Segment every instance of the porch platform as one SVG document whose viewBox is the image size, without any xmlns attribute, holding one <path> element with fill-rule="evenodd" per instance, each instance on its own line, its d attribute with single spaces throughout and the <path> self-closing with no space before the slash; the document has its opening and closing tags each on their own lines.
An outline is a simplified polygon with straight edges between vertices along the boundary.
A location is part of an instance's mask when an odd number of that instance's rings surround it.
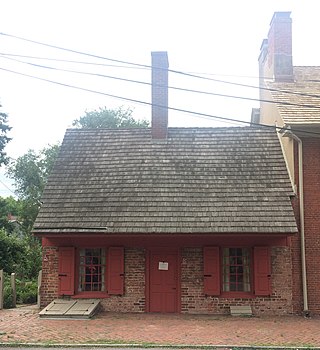
<svg viewBox="0 0 320 350">
<path fill-rule="evenodd" d="M 76 319 L 87 319 L 92 317 L 97 311 L 100 303 L 100 299 L 79 299 L 75 300 L 55 299 L 38 314 L 42 318 L 48 318 L 71 319 L 69 318 Z"/>
</svg>

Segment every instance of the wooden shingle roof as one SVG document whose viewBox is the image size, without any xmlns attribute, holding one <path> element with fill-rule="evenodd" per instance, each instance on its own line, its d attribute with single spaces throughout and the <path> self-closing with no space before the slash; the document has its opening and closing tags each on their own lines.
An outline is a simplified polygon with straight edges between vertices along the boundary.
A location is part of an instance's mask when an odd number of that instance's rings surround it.
<svg viewBox="0 0 320 350">
<path fill-rule="evenodd" d="M 295 233 L 297 229 L 289 196 L 293 194 L 279 141 L 275 131 L 263 128 L 169 128 L 167 141 L 152 141 L 150 129 L 67 129 L 56 164 L 46 186 L 42 199 L 43 203 L 34 226 L 34 232 L 39 234 L 52 233 L 93 232 L 126 234 L 135 233 L 151 234 L 156 233 Z"/>
<path fill-rule="evenodd" d="M 294 68 L 294 82 L 276 82 L 268 83 L 267 87 L 274 89 L 280 90 L 282 91 L 270 91 L 274 100 L 280 102 L 277 105 L 279 112 L 285 124 L 294 126 L 295 125 L 302 125 L 311 126 L 316 124 L 320 125 L 320 66 L 298 66 Z M 296 105 L 291 105 L 281 104 L 281 102 L 288 103 L 288 102 Z"/>
</svg>

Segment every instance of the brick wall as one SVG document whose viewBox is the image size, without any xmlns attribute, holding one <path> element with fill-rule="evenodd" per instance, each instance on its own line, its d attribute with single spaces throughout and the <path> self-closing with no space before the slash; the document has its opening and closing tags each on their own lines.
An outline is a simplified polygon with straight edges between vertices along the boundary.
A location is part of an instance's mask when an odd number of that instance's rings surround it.
<svg viewBox="0 0 320 350">
<path fill-rule="evenodd" d="M 307 269 L 307 278 L 308 294 L 309 310 L 313 313 L 320 314 L 320 290 L 319 286 L 320 270 L 320 140 L 315 138 L 303 139 L 304 177 L 304 196 L 305 228 L 306 263 Z"/>
<path fill-rule="evenodd" d="M 305 225 L 305 239 L 306 255 L 307 277 L 308 303 L 309 311 L 314 314 L 320 314 L 320 291 L 319 287 L 320 265 L 320 172 L 320 139 L 307 138 L 303 140 L 303 159 L 304 181 L 304 203 Z M 299 313 L 303 312 L 303 300 L 301 276 L 301 245 L 300 241 L 301 237 L 300 234 L 292 238 L 292 246 L 293 284 L 293 304 L 294 312 Z M 295 173 L 296 185 L 299 189 L 298 168 L 298 152 L 297 145 L 295 145 Z M 299 205 L 299 196 L 293 200 L 294 211 L 300 228 Z"/>
<path fill-rule="evenodd" d="M 43 249 L 42 276 L 42 281 L 41 285 L 40 294 L 41 307 L 45 307 L 47 305 L 56 298 L 58 297 L 58 247 L 49 247 L 45 246 Z"/>
<path fill-rule="evenodd" d="M 112 296 L 109 298 L 102 300 L 102 306 L 105 311 L 124 312 L 145 312 L 145 249 L 131 249 L 125 248 L 125 292 L 123 296 Z"/>
<path fill-rule="evenodd" d="M 201 248 L 193 248 L 183 249 L 182 255 L 181 284 L 181 307 L 182 313 L 201 313 L 224 314 L 230 314 L 230 305 L 251 305 L 255 315 L 275 315 L 288 314 L 292 313 L 292 294 L 291 253 L 289 247 L 277 247 L 272 249 L 272 295 L 269 297 L 245 298 L 222 298 L 207 296 L 203 295 L 203 256 Z"/>
<path fill-rule="evenodd" d="M 253 311 L 256 315 L 271 314 L 273 315 L 288 314 L 292 313 L 292 295 L 291 252 L 290 247 L 273 247 L 272 252 L 272 296 L 246 299 L 206 297 L 203 293 L 203 253 L 202 248 L 182 248 L 181 277 L 181 309 L 182 313 L 213 314 L 228 314 L 230 305 L 252 305 Z M 125 248 L 125 292 L 123 296 L 111 296 L 110 298 L 102 299 L 102 306 L 105 311 L 122 312 L 145 312 L 145 278 L 146 254 L 145 249 L 135 249 Z M 42 297 L 41 302 L 42 308 L 58 296 L 58 247 L 43 247 L 43 255 L 46 260 L 43 265 L 43 278 L 41 290 Z"/>
</svg>

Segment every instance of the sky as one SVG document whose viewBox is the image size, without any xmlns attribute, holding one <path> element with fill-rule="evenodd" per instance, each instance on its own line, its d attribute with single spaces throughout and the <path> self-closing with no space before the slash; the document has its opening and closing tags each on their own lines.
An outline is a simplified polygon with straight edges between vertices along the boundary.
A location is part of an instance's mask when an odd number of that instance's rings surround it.
<svg viewBox="0 0 320 350">
<path fill-rule="evenodd" d="M 169 107 L 205 114 L 213 117 L 192 116 L 192 114 L 169 110 L 169 126 L 196 127 L 236 126 L 245 124 L 214 118 L 214 116 L 246 122 L 250 121 L 251 109 L 258 106 L 258 88 L 258 56 L 262 40 L 267 37 L 270 21 L 275 11 L 290 11 L 293 24 L 293 65 L 320 65 L 320 48 L 318 39 L 320 28 L 319 14 L 320 0 L 225 0 L 221 1 L 209 0 L 85 0 L 27 0 L 0 0 L 0 96 L 1 112 L 8 114 L 12 140 L 6 148 L 6 152 L 14 160 L 31 149 L 38 150 L 61 141 L 66 129 L 72 126 L 72 122 L 89 111 L 105 107 L 112 109 L 122 107 L 132 109 L 134 118 L 151 120 L 151 70 L 151 51 L 168 51 L 169 69 L 207 78 L 203 79 L 169 72 L 169 86 L 173 87 L 241 97 L 237 98 L 224 97 L 169 88 Z M 0 170 L 0 196 L 13 195 L 14 188 L 12 183 L 5 175 L 6 170 L 3 166 Z M 238 83 L 254 86 L 250 89 L 229 83 Z"/>
</svg>

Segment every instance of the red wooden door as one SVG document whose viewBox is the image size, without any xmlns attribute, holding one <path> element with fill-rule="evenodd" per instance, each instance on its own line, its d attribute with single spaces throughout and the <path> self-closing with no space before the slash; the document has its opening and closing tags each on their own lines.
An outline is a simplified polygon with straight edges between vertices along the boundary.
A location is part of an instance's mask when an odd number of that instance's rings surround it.
<svg viewBox="0 0 320 350">
<path fill-rule="evenodd" d="M 269 247 L 254 247 L 254 276 L 255 294 L 261 296 L 267 296 L 271 295 L 271 263 L 270 252 Z"/>
<path fill-rule="evenodd" d="M 168 251 L 164 250 L 154 250 L 150 252 L 150 268 L 149 291 L 149 312 L 155 312 L 170 313 L 177 312 L 178 299 L 178 255 L 177 251 Z"/>
<path fill-rule="evenodd" d="M 75 251 L 74 247 L 59 247 L 59 268 L 58 272 L 59 280 L 59 289 L 58 291 L 59 295 L 74 295 L 74 279 L 75 261 L 74 263 L 75 257 Z"/>
<path fill-rule="evenodd" d="M 113 295 L 123 295 L 124 289 L 124 247 L 110 247 L 108 254 L 109 258 L 108 263 L 108 294 Z"/>
</svg>

